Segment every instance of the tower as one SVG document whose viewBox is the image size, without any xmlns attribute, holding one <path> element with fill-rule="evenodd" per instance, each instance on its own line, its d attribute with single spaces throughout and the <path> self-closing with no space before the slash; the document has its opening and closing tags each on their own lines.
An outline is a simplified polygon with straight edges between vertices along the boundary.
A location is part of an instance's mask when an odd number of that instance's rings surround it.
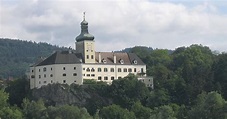
<svg viewBox="0 0 227 119">
<path fill-rule="evenodd" d="M 83 21 L 81 23 L 81 31 L 80 35 L 76 37 L 76 44 L 75 42 L 76 47 L 76 49 L 75 47 L 77 53 L 81 53 L 84 59 L 84 63 L 95 63 L 95 45 L 94 36 L 90 34 L 89 35 L 88 28 L 88 23 L 85 19 L 85 13 L 84 11 Z"/>
</svg>

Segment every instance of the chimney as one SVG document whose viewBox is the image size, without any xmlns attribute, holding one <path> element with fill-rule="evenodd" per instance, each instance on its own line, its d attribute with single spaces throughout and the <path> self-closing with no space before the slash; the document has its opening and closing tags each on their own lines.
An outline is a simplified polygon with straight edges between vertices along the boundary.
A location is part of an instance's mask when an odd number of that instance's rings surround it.
<svg viewBox="0 0 227 119">
<path fill-rule="evenodd" d="M 101 53 L 99 51 L 98 62 L 101 63 Z"/>
<path fill-rule="evenodd" d="M 114 64 L 116 64 L 116 55 L 114 53 L 113 56 Z"/>
</svg>

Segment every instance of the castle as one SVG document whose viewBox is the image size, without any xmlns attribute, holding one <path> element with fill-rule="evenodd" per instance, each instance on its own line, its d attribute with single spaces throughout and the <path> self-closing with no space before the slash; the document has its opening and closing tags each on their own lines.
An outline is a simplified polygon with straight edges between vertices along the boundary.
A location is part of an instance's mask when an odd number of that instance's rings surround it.
<svg viewBox="0 0 227 119">
<path fill-rule="evenodd" d="M 145 83 L 149 87 L 153 87 L 153 77 L 146 77 L 146 66 L 140 58 L 136 54 L 132 53 L 126 53 L 104 52 L 95 52 L 95 45 L 94 36 L 88 32 L 88 22 L 86 21 L 84 16 L 83 20 L 81 23 L 81 31 L 80 35 L 76 37 L 76 43 L 75 41 L 76 50 L 58 51 L 54 53 L 48 57 L 30 66 L 30 87 L 31 89 L 35 88 L 39 88 L 44 85 L 56 83 L 66 84 L 70 84 L 74 83 L 79 85 L 83 84 L 83 80 L 89 79 L 93 79 L 97 81 L 103 81 L 111 84 L 113 80 L 116 80 L 124 77 L 131 73 L 135 75 L 140 76 L 138 79 Z"/>
</svg>

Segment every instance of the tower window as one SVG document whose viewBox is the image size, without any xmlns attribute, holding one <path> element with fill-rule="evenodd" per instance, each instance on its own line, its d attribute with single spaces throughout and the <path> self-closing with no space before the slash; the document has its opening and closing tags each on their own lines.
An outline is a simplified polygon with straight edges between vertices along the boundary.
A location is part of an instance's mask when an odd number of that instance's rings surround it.
<svg viewBox="0 0 227 119">
<path fill-rule="evenodd" d="M 67 68 L 63 67 L 63 71 L 64 70 Z"/>
<path fill-rule="evenodd" d="M 66 76 L 65 72 L 63 75 L 64 76 Z"/>
<path fill-rule="evenodd" d="M 63 83 L 66 83 L 66 80 L 63 80 Z"/>
<path fill-rule="evenodd" d="M 76 70 L 76 67 L 74 67 L 74 70 Z"/>
<path fill-rule="evenodd" d="M 91 72 L 94 72 L 96 70 L 93 68 L 92 67 Z"/>
<path fill-rule="evenodd" d="M 73 73 L 73 76 L 77 76 L 77 73 Z"/>
<path fill-rule="evenodd" d="M 46 74 L 44 74 L 44 78 L 46 78 Z"/>
<path fill-rule="evenodd" d="M 85 70 L 88 72 L 90 72 L 90 69 L 88 68 Z"/>
<path fill-rule="evenodd" d="M 41 75 L 39 75 L 39 78 L 41 78 Z"/>
<path fill-rule="evenodd" d="M 53 74 L 50 74 L 50 77 L 53 77 Z"/>
<path fill-rule="evenodd" d="M 46 72 L 46 67 L 44 67 L 43 70 L 43 72 Z"/>
</svg>

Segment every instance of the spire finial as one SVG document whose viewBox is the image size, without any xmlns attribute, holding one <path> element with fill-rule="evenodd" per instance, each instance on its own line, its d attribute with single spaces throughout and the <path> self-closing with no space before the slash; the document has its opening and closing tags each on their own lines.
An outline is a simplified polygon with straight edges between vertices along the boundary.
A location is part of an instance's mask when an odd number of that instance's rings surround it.
<svg viewBox="0 0 227 119">
<path fill-rule="evenodd" d="M 87 12 L 83 12 L 83 20 L 85 20 L 85 13 Z"/>
</svg>

